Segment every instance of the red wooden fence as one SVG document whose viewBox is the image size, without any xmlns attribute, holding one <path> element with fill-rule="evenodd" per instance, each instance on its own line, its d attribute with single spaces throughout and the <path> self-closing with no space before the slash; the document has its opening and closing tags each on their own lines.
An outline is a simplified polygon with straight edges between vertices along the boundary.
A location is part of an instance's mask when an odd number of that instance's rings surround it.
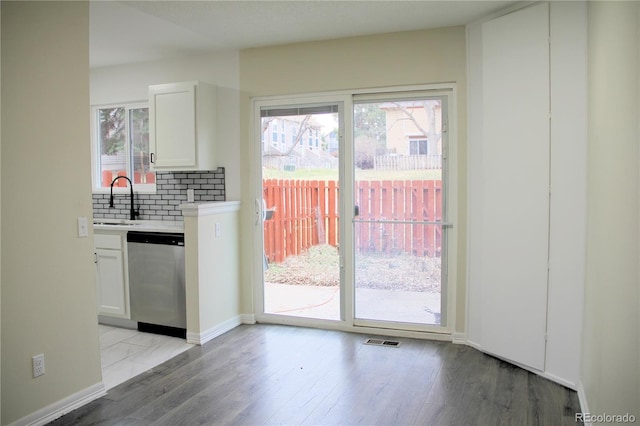
<svg viewBox="0 0 640 426">
<path fill-rule="evenodd" d="M 359 206 L 359 219 L 365 221 L 375 220 L 380 222 L 357 223 L 355 235 L 357 249 L 362 252 L 398 253 L 403 252 L 421 256 L 439 256 L 441 247 L 441 227 L 437 225 L 427 225 L 408 223 L 384 223 L 388 221 L 414 222 L 419 221 L 438 221 L 442 219 L 441 181 L 422 180 L 404 181 L 358 181 L 355 188 L 355 205 Z M 289 256 L 298 254 L 314 245 L 326 243 L 336 247 L 339 243 L 339 221 L 338 210 L 339 190 L 337 181 L 313 181 L 266 179 L 263 183 L 263 196 L 267 209 L 273 210 L 273 216 L 264 222 L 264 250 L 269 262 L 280 262 Z"/>
<path fill-rule="evenodd" d="M 112 181 L 115 177 L 120 176 L 127 176 L 126 171 L 122 170 L 118 171 L 104 170 L 102 172 L 102 187 L 110 187 Z M 136 171 L 134 174 L 134 179 L 133 183 L 150 183 L 155 183 L 155 173 L 151 172 L 147 172 L 145 175 L 146 181 L 142 182 L 142 177 L 140 173 Z M 123 179 L 119 179 L 114 185 L 116 187 L 128 187 L 127 181 Z"/>
<path fill-rule="evenodd" d="M 433 222 L 442 220 L 442 185 L 440 180 L 414 180 L 410 181 L 387 180 L 383 181 L 356 181 L 355 194 L 355 203 L 359 208 L 358 222 L 355 229 L 356 248 L 361 252 L 380 253 L 407 253 L 419 256 L 439 256 L 441 248 L 441 225 L 426 225 L 412 222 Z"/>
</svg>

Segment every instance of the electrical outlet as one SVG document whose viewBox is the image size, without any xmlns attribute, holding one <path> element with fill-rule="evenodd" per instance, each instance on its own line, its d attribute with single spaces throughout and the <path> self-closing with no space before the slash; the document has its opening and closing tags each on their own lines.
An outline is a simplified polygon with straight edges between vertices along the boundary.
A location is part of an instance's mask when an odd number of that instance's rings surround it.
<svg viewBox="0 0 640 426">
<path fill-rule="evenodd" d="M 32 361 L 33 375 L 34 378 L 41 376 L 45 374 L 45 367 L 44 354 L 40 354 L 32 357 Z"/>
<path fill-rule="evenodd" d="M 221 236 L 221 224 L 219 223 L 215 223 L 215 236 L 216 238 Z"/>
</svg>

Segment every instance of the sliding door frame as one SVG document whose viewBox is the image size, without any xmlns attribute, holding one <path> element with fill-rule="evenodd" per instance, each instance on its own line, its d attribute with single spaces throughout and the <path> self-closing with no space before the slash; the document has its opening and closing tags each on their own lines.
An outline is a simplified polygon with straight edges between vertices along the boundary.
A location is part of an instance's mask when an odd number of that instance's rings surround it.
<svg viewBox="0 0 640 426">
<path fill-rule="evenodd" d="M 457 242 L 457 88 L 455 82 L 442 84 L 403 86 L 291 95 L 256 97 L 251 100 L 251 165 L 250 169 L 253 231 L 251 269 L 251 296 L 255 320 L 259 322 L 303 326 L 384 335 L 451 341 L 456 328 Z M 444 327 L 411 328 L 397 329 L 376 326 L 370 323 L 356 325 L 354 319 L 355 292 L 354 238 L 353 225 L 354 175 L 352 166 L 354 162 L 353 131 L 353 105 L 355 97 L 367 95 L 391 96 L 395 94 L 399 97 L 412 92 L 420 92 L 430 97 L 445 97 L 448 108 L 448 148 L 449 174 L 447 178 L 447 210 L 442 222 L 452 224 L 447 227 L 448 249 L 446 272 L 448 282 L 446 298 L 446 322 Z M 270 314 L 264 312 L 262 206 L 262 168 L 261 127 L 258 123 L 262 108 L 270 108 L 300 105 L 300 106 L 335 104 L 339 105 L 340 122 L 339 137 L 339 173 L 341 197 L 339 202 L 340 226 L 340 278 L 341 317 L 339 321 Z"/>
<path fill-rule="evenodd" d="M 450 333 L 454 331 L 448 326 L 451 319 L 449 313 L 452 308 L 448 303 L 450 297 L 449 286 L 449 273 L 448 266 L 450 232 L 454 222 L 449 220 L 449 168 L 449 104 L 450 100 L 446 93 L 432 91 L 415 90 L 396 92 L 363 94 L 353 95 L 353 105 L 366 103 L 420 100 L 437 100 L 441 102 L 442 114 L 441 132 L 442 136 L 442 158 L 441 167 L 442 173 L 441 177 L 443 190 L 442 197 L 442 220 L 438 222 L 414 222 L 420 226 L 441 226 L 442 243 L 441 264 L 441 313 L 444 320 L 444 325 L 436 325 L 366 318 L 357 318 L 354 312 L 353 325 L 359 327 L 386 328 L 438 333 Z M 354 217 L 351 222 L 353 228 L 358 223 L 367 223 Z M 351 248 L 354 259 L 354 272 L 356 259 L 355 246 Z M 391 223 L 395 221 L 391 219 L 387 221 L 375 221 L 379 223 Z M 355 185 L 355 176 L 351 176 L 351 186 Z M 356 297 L 354 288 L 354 303 Z M 354 168 L 349 169 L 354 172 Z"/>
</svg>

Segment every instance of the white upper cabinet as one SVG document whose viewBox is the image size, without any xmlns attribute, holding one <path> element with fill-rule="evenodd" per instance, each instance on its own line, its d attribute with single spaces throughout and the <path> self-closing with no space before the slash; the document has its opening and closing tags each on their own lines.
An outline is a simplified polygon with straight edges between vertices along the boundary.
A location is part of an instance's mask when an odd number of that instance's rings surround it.
<svg viewBox="0 0 640 426">
<path fill-rule="evenodd" d="M 149 119 L 150 161 L 154 169 L 167 171 L 182 170 L 212 170 L 217 168 L 216 159 L 216 134 L 217 122 L 216 99 L 216 90 L 215 86 L 202 82 L 183 82 L 149 86 Z"/>
</svg>

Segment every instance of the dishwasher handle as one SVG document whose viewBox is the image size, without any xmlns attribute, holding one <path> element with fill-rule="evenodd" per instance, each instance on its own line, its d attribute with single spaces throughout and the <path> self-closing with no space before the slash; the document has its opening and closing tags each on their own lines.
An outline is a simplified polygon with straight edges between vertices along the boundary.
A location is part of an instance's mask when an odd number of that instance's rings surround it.
<svg viewBox="0 0 640 426">
<path fill-rule="evenodd" d="M 152 232 L 129 231 L 127 234 L 127 242 L 130 243 L 156 244 L 161 245 L 184 246 L 184 233 L 174 233 Z"/>
</svg>

